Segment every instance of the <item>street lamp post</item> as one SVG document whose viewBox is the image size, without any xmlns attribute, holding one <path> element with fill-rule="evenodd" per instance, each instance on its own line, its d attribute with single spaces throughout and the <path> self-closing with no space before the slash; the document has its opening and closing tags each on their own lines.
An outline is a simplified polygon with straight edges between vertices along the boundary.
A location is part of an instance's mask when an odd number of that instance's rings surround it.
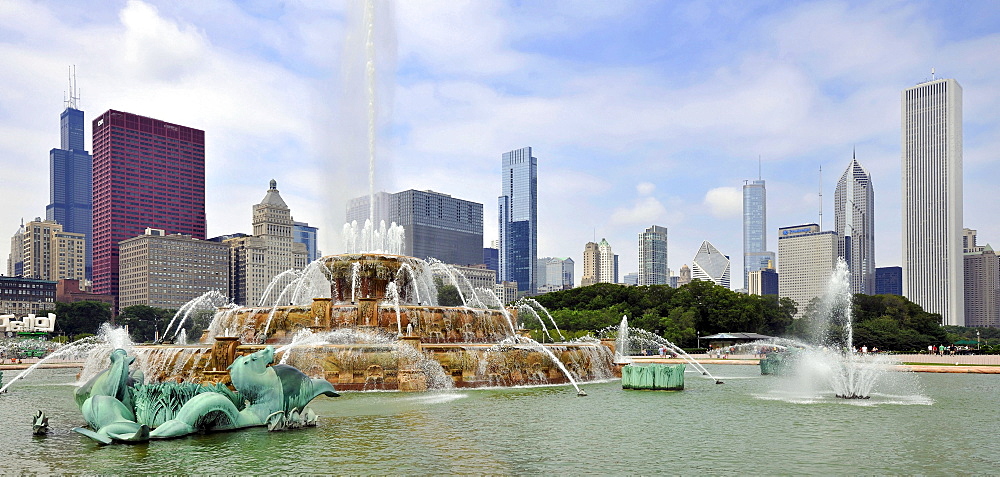
<svg viewBox="0 0 1000 477">
<path fill-rule="evenodd" d="M 700 331 L 696 331 L 697 341 L 697 347 L 700 348 Z"/>
<path fill-rule="evenodd" d="M 980 332 L 981 331 L 977 330 L 977 351 L 980 350 Z"/>
</svg>

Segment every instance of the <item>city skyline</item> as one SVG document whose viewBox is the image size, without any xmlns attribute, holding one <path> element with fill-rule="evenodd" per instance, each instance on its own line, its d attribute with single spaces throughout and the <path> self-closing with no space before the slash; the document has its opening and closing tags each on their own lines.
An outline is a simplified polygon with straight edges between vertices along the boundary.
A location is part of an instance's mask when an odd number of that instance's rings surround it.
<svg viewBox="0 0 1000 477">
<path fill-rule="evenodd" d="M 704 239 L 735 257 L 740 254 L 740 185 L 756 176 L 758 154 L 768 186 L 768 250 L 776 250 L 776 229 L 818 220 L 817 169 L 841 170 L 843 157 L 856 147 L 878 188 L 876 200 L 878 266 L 900 265 L 901 208 L 899 91 L 936 75 L 959 80 L 965 91 L 964 126 L 965 204 L 988 204 L 1000 137 L 1000 90 L 994 86 L 1000 69 L 990 53 L 1000 48 L 1000 16 L 990 2 L 965 2 L 958 6 L 916 1 L 905 8 L 835 2 L 782 5 L 653 5 L 641 4 L 465 5 L 406 2 L 396 4 L 395 62 L 380 65 L 395 87 L 387 102 L 392 112 L 380 141 L 376 190 L 435 190 L 485 205 L 484 241 L 496 236 L 497 154 L 528 145 L 539 158 L 538 256 L 566 256 L 582 263 L 580 245 L 595 236 L 625 245 L 652 222 L 671 229 L 670 268 L 677 271 Z M 205 130 L 208 236 L 247 231 L 244 209 L 258 199 L 260 181 L 277 177 L 301 220 L 319 227 L 321 251 L 337 253 L 345 199 L 367 192 L 367 160 L 339 161 L 326 137 L 336 127 L 333 91 L 338 91 L 347 11 L 338 7 L 317 11 L 295 6 L 271 9 L 227 4 L 209 6 L 146 2 L 81 2 L 58 7 L 13 0 L 0 20 L 0 46 L 18 64 L 0 83 L 11 95 L 0 110 L 0 160 L 4 166 L 3 187 L 16 192 L 0 215 L 5 236 L 13 234 L 21 220 L 43 215 L 47 199 L 47 153 L 59 139 L 52 120 L 63 108 L 66 65 L 76 64 L 82 109 L 89 115 L 114 108 Z M 1000 241 L 1000 227 L 990 206 L 965 210 L 965 227 L 978 229 L 983 243 Z M 619 246 L 622 274 L 637 270 L 637 249 Z M 832 210 L 836 175 L 823 176 L 823 210 Z M 0 256 L 6 257 L 8 243 L 0 240 Z M 328 194 L 329 189 L 344 190 L 342 198 Z"/>
</svg>

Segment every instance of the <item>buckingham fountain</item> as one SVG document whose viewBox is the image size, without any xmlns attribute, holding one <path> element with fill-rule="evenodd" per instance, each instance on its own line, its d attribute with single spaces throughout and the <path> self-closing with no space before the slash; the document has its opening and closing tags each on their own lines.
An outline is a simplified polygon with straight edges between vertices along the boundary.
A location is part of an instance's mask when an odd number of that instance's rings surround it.
<svg viewBox="0 0 1000 477">
<path fill-rule="evenodd" d="M 312 377 L 327 380 L 341 390 L 380 390 L 423 391 L 436 389 L 556 384 L 570 383 L 580 392 L 577 382 L 616 377 L 612 340 L 585 339 L 542 344 L 530 338 L 519 312 L 524 306 L 505 307 L 489 289 L 475 289 L 453 268 L 438 262 L 386 253 L 353 253 L 323 257 L 270 293 L 279 301 L 292 304 L 253 307 L 221 306 L 199 340 L 192 344 L 159 344 L 134 347 L 138 365 L 151 380 L 226 384 L 230 380 L 228 368 L 237 358 L 274 346 L 276 362 L 296 367 Z M 435 275 L 457 288 L 464 304 L 460 306 L 438 306 Z M 171 328 L 179 330 L 192 310 L 187 310 Z M 536 313 L 524 313 L 532 319 L 543 319 Z"/>
</svg>

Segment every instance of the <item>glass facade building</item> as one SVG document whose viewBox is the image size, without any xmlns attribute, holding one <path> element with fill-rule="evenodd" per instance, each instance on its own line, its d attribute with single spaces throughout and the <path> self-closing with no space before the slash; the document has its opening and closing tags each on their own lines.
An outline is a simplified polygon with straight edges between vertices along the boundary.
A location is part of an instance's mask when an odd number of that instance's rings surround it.
<svg viewBox="0 0 1000 477">
<path fill-rule="evenodd" d="M 527 147 L 503 153 L 502 158 L 502 172 L 501 176 L 502 194 L 498 199 L 500 281 L 517 282 L 519 292 L 534 295 L 537 291 L 537 158 L 533 157 L 531 147 Z"/>
<path fill-rule="evenodd" d="M 844 259 L 851 273 L 851 292 L 871 295 L 875 293 L 875 263 L 874 216 L 874 191 L 869 173 L 854 158 L 838 182 L 835 194 L 835 228 L 838 238 L 838 255 Z"/>
<path fill-rule="evenodd" d="M 669 275 L 667 246 L 668 242 L 668 229 L 664 227 L 654 225 L 639 234 L 639 258 L 638 285 L 664 285 L 668 283 Z"/>
<path fill-rule="evenodd" d="M 483 247 L 483 264 L 486 264 L 487 269 L 492 270 L 498 272 L 498 278 L 499 276 L 499 251 L 497 248 L 487 247 Z"/>
<path fill-rule="evenodd" d="M 317 242 L 318 228 L 310 226 L 304 222 L 294 222 L 293 227 L 293 241 L 305 245 L 307 253 L 307 262 L 311 263 L 321 257 L 319 252 Z"/>
<path fill-rule="evenodd" d="M 50 150 L 49 159 L 50 171 L 49 194 L 49 203 L 46 207 L 46 220 L 54 221 L 62 225 L 64 232 L 84 234 L 86 250 L 85 274 L 87 278 L 92 278 L 92 156 L 85 150 L 84 137 L 84 112 L 75 108 L 75 101 L 70 101 L 60 116 L 60 147 Z"/>
<path fill-rule="evenodd" d="M 882 267 L 876 268 L 875 277 L 875 294 L 881 295 L 883 294 L 902 295 L 902 267 L 895 266 L 893 267 Z"/>
<path fill-rule="evenodd" d="M 730 289 L 730 261 L 728 256 L 724 255 L 708 241 L 703 241 L 697 253 L 692 262 L 691 273 L 692 280 L 712 281 L 716 284 Z"/>
<path fill-rule="evenodd" d="M 206 230 L 205 204 L 205 138 L 204 131 L 116 110 L 109 110 L 93 120 L 94 165 L 93 170 L 93 292 L 117 295 L 119 282 L 119 242 L 145 233 L 146 228 L 162 229 L 168 234 L 184 234 L 200 240 L 205 238 Z"/>
<path fill-rule="evenodd" d="M 766 268 L 774 262 L 775 254 L 767 250 L 766 231 L 767 227 L 766 218 L 766 189 L 764 180 L 754 180 L 743 185 L 743 236 L 744 258 L 744 287 L 748 286 L 748 273 Z"/>
<path fill-rule="evenodd" d="M 460 265 L 474 265 L 482 263 L 483 235 L 483 204 L 456 198 L 449 195 L 431 191 L 420 191 L 412 189 L 393 194 L 390 203 L 390 213 L 392 220 L 405 229 L 404 250 L 406 254 L 422 259 L 435 258 L 445 263 Z"/>
</svg>

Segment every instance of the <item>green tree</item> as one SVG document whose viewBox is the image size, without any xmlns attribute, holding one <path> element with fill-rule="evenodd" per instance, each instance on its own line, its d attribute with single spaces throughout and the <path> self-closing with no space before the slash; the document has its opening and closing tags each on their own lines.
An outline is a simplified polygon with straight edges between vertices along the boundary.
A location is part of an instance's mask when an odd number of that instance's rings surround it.
<svg viewBox="0 0 1000 477">
<path fill-rule="evenodd" d="M 463 305 L 462 298 L 457 287 L 451 284 L 446 285 L 440 277 L 435 276 L 434 280 L 437 290 L 437 300 L 439 306 L 459 306 Z"/>
<path fill-rule="evenodd" d="M 118 318 L 118 323 L 123 326 L 127 326 L 132 339 L 137 342 L 146 342 L 153 341 L 158 333 L 163 333 L 173 316 L 173 312 L 170 310 L 142 305 L 135 305 L 123 309 Z"/>
<path fill-rule="evenodd" d="M 102 324 L 111 320 L 110 304 L 93 301 L 82 301 L 73 303 L 56 303 L 56 328 L 60 333 L 71 336 L 84 333 L 96 334 Z"/>
</svg>

